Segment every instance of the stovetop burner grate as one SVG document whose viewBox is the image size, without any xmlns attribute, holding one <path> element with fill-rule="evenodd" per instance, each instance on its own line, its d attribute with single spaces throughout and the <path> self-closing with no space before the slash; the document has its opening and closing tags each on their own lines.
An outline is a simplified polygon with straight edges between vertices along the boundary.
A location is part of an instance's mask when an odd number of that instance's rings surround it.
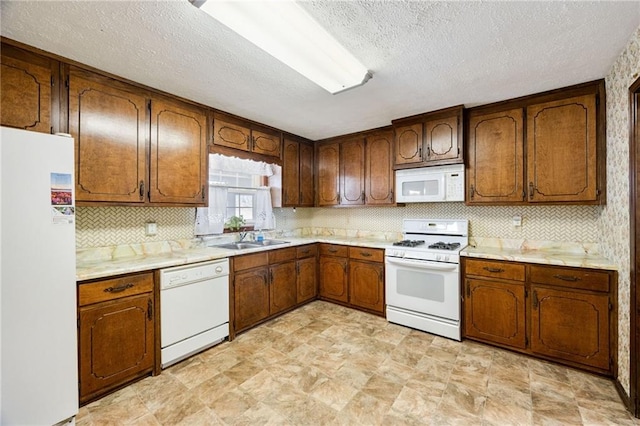
<svg viewBox="0 0 640 426">
<path fill-rule="evenodd" d="M 429 249 L 451 250 L 454 250 L 460 247 L 461 244 L 457 242 L 446 243 L 441 241 L 435 243 L 428 246 Z"/>
<path fill-rule="evenodd" d="M 414 247 L 425 244 L 425 240 L 401 240 L 403 241 L 394 242 L 393 245 L 396 246 L 410 247 Z"/>
</svg>

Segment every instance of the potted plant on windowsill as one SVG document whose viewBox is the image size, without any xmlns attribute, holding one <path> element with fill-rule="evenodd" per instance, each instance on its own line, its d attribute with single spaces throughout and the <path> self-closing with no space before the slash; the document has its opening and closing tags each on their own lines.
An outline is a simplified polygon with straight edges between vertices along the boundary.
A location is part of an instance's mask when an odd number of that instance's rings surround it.
<svg viewBox="0 0 640 426">
<path fill-rule="evenodd" d="M 239 232 L 239 240 L 241 243 L 246 236 L 247 232 L 240 232 L 246 222 L 242 215 L 237 216 L 235 215 L 229 218 L 225 223 L 225 227 L 232 232 Z"/>
</svg>

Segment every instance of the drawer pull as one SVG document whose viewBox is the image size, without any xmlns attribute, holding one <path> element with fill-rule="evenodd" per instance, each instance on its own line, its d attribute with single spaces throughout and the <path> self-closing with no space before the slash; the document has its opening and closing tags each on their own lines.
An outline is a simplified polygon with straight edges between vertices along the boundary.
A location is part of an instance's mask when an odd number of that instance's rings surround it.
<svg viewBox="0 0 640 426">
<path fill-rule="evenodd" d="M 310 249 L 304 249 L 306 250 L 302 250 L 300 251 L 304 254 L 308 254 L 310 251 Z"/>
<path fill-rule="evenodd" d="M 123 284 L 113 287 L 109 287 L 105 289 L 104 288 L 104 292 L 113 293 L 118 293 L 126 290 L 135 286 L 134 285 L 133 283 L 126 283 L 128 284 Z"/>
<path fill-rule="evenodd" d="M 371 253 L 365 252 L 361 252 L 360 254 L 364 257 L 371 257 L 372 255 Z"/>
<path fill-rule="evenodd" d="M 487 267 L 483 267 L 483 269 L 489 272 L 495 273 L 499 273 L 504 272 L 504 269 L 500 268 Z"/>
<path fill-rule="evenodd" d="M 338 251 L 338 249 L 333 248 L 329 248 L 328 251 L 332 253 L 337 253 Z"/>
<path fill-rule="evenodd" d="M 553 275 L 553 277 L 561 280 L 575 282 L 580 280 L 580 278 L 578 277 L 566 275 L 562 275 L 558 274 L 559 275 Z"/>
</svg>

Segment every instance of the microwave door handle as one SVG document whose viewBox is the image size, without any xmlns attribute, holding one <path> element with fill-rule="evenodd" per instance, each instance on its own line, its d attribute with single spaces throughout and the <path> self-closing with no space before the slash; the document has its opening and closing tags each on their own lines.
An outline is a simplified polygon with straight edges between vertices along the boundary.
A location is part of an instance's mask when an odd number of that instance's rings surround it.
<svg viewBox="0 0 640 426">
<path fill-rule="evenodd" d="M 416 267 L 423 269 L 446 270 L 455 270 L 458 266 L 458 264 L 443 263 L 426 261 L 415 260 L 409 259 L 401 259 L 397 258 L 387 257 L 386 262 L 390 264 L 411 266 Z"/>
</svg>

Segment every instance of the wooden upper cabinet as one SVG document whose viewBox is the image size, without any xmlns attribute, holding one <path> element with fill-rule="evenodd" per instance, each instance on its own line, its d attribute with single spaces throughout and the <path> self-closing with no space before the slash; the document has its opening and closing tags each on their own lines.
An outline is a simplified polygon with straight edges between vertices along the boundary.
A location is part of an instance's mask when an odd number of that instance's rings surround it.
<svg viewBox="0 0 640 426">
<path fill-rule="evenodd" d="M 314 149 L 312 144 L 297 141 L 285 137 L 284 141 L 283 158 L 283 207 L 308 206 L 313 206 L 314 202 L 313 173 L 313 169 Z"/>
<path fill-rule="evenodd" d="M 235 149 L 280 158 L 282 145 L 281 142 L 282 138 L 279 132 L 260 127 L 236 118 L 217 113 L 214 116 L 213 130 L 214 128 L 213 144 Z"/>
<path fill-rule="evenodd" d="M 356 138 L 340 143 L 340 204 L 345 205 L 360 205 L 365 203 L 365 194 L 364 185 L 365 179 L 364 175 L 365 169 L 365 144 L 363 138 Z"/>
<path fill-rule="evenodd" d="M 527 161 L 529 193 L 529 202 L 570 201 L 593 201 L 597 199 L 596 160 L 596 94 L 588 95 L 533 105 L 527 108 Z"/>
<path fill-rule="evenodd" d="M 214 128 L 213 143 L 219 145 L 246 151 L 250 151 L 250 144 L 251 132 L 248 126 L 246 126 L 226 121 L 216 115 L 214 119 Z"/>
<path fill-rule="evenodd" d="M 150 202 L 155 203 L 171 203 L 204 205 L 206 201 L 208 172 L 207 167 L 207 120 L 206 113 L 200 109 L 177 101 L 161 99 L 153 99 L 151 103 L 151 139 L 150 148 L 151 153 L 150 172 Z"/>
<path fill-rule="evenodd" d="M 340 202 L 339 185 L 340 167 L 340 143 L 320 144 L 317 149 L 317 172 L 316 176 L 317 180 L 317 187 L 316 195 L 317 201 L 316 206 L 327 206 L 338 205 Z"/>
<path fill-rule="evenodd" d="M 80 202 L 84 201 L 142 203 L 146 200 L 146 181 L 147 155 L 145 142 L 147 135 L 147 115 L 148 111 L 146 97 L 138 89 L 92 73 L 71 66 L 69 74 L 69 133 L 75 138 L 76 174 L 76 199 Z"/>
<path fill-rule="evenodd" d="M 44 57 L 7 45 L 3 44 L 0 56 L 1 77 L 0 82 L 0 125 L 45 133 L 54 133 L 59 131 L 58 118 L 59 63 L 51 59 Z"/>
<path fill-rule="evenodd" d="M 417 163 L 422 163 L 423 123 L 418 123 L 410 125 L 397 127 L 395 131 L 395 164 L 397 165 Z"/>
<path fill-rule="evenodd" d="M 445 160 L 455 160 L 461 158 L 461 152 L 462 138 L 458 138 L 458 130 L 460 122 L 460 117 L 456 115 L 434 120 L 429 120 L 425 122 L 425 133 L 424 137 L 425 147 L 425 156 L 424 161 L 429 163 L 431 162 Z"/>
<path fill-rule="evenodd" d="M 604 81 L 600 80 L 469 110 L 468 118 L 467 143 L 468 159 L 466 204 L 531 204 L 536 203 L 559 204 L 602 204 L 606 203 L 605 144 L 605 94 Z"/>
<path fill-rule="evenodd" d="M 426 113 L 393 121 L 395 132 L 395 155 L 394 165 L 396 169 L 463 163 L 464 161 L 462 120 L 464 107 L 462 105 Z"/>
<path fill-rule="evenodd" d="M 365 203 L 368 205 L 382 205 L 394 203 L 394 185 L 393 152 L 394 134 L 392 130 L 375 133 L 366 137 L 365 164 Z"/>
<path fill-rule="evenodd" d="M 279 134 L 263 132 L 263 131 L 252 130 L 251 134 L 252 148 L 251 150 L 256 153 L 267 155 L 275 157 L 280 157 L 281 153 L 281 138 Z"/>
<path fill-rule="evenodd" d="M 524 174 L 523 145 L 523 110 L 519 108 L 496 113 L 480 115 L 472 115 L 469 119 L 468 142 L 468 167 L 467 172 L 468 190 L 467 203 L 472 204 L 476 203 L 517 202 L 523 201 L 524 196 L 523 181 Z"/>
</svg>

